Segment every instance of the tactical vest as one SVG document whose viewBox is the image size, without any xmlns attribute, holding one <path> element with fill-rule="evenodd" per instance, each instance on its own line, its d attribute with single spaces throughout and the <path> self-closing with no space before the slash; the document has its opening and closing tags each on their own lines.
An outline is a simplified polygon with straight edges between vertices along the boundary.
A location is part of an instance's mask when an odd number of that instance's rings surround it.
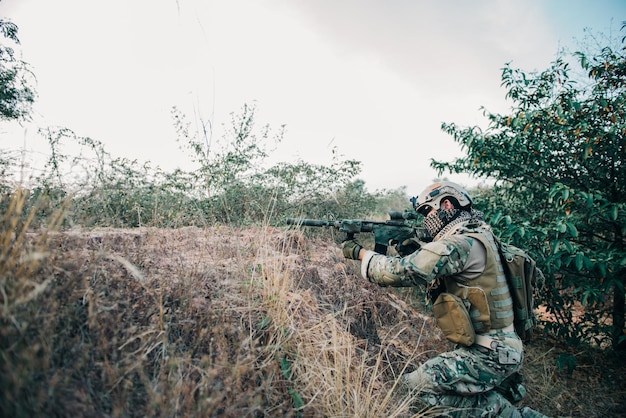
<svg viewBox="0 0 626 418">
<path fill-rule="evenodd" d="M 485 269 L 479 277 L 473 280 L 464 280 L 458 277 L 446 277 L 444 281 L 447 291 L 462 299 L 468 310 L 476 334 L 486 333 L 491 329 L 501 329 L 512 324 L 514 319 L 513 304 L 495 241 L 490 232 L 483 233 L 463 233 L 481 242 L 486 249 L 487 259 Z"/>
</svg>

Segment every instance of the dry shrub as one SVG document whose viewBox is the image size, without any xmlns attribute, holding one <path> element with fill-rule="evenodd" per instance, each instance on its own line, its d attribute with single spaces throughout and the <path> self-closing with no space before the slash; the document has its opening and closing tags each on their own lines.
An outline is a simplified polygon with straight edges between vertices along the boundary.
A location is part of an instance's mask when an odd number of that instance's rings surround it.
<svg viewBox="0 0 626 418">
<path fill-rule="evenodd" d="M 245 246 L 234 240 L 231 235 L 212 237 L 211 232 L 191 229 L 162 234 L 156 230 L 116 231 L 112 230 L 78 231 L 57 234 L 52 241 L 46 270 L 51 284 L 39 298 L 12 311 L 12 317 L 3 314 L 1 376 L 3 389 L 0 416 L 256 416 L 269 412 L 280 414 L 289 410 L 290 395 L 275 391 L 271 376 L 280 376 L 279 365 L 273 360 L 256 328 L 262 317 L 260 312 L 250 304 L 249 290 L 242 272 Z"/>
<path fill-rule="evenodd" d="M 10 250 L 3 248 L 2 278 L 3 282 L 0 382 L 3 388 L 0 407 L 1 416 L 311 416 L 396 416 L 408 413 L 409 397 L 395 390 L 396 379 L 415 351 L 404 353 L 393 344 L 382 346 L 377 336 L 384 315 L 396 318 L 397 312 L 382 313 L 379 298 L 349 278 L 344 262 L 322 242 L 306 240 L 299 232 L 271 229 L 198 228 L 117 230 L 113 229 L 26 232 L 27 222 L 4 219 Z M 398 359 L 401 368 L 389 366 Z M 330 259 L 314 260 L 321 255 Z"/>
<path fill-rule="evenodd" d="M 37 305 L 35 301 L 46 296 L 53 280 L 53 270 L 48 266 L 50 233 L 57 229 L 62 222 L 66 208 L 62 206 L 51 214 L 48 220 L 48 228 L 32 237 L 27 233 L 40 207 L 36 203 L 30 210 L 26 211 L 29 195 L 29 191 L 18 187 L 12 194 L 3 197 L 2 206 L 7 209 L 0 220 L 0 240 L 2 244 L 0 252 L 0 385 L 0 416 L 29 416 L 29 404 L 37 404 L 42 397 L 41 391 L 31 390 L 39 384 L 42 370 L 48 368 L 50 361 L 50 347 L 49 340 L 31 339 L 32 335 L 37 333 L 37 328 L 44 326 L 49 313 L 45 308 Z M 61 373 L 55 373 L 54 379 L 58 380 L 62 378 Z"/>
<path fill-rule="evenodd" d="M 576 350 L 551 337 L 540 335 L 526 346 L 526 356 L 523 372 L 527 383 L 528 395 L 523 402 L 542 412 L 551 416 L 584 417 L 615 417 L 622 416 L 626 402 L 626 381 L 624 353 L 592 348 L 585 350 Z"/>
<path fill-rule="evenodd" d="M 398 384 L 400 376 L 449 346 L 433 322 L 408 304 L 405 292 L 380 288 L 354 276 L 359 264 L 344 260 L 336 244 L 304 237 L 300 232 L 270 228 L 253 228 L 109 229 L 27 232 L 28 214 L 21 216 L 5 216 L 2 235 L 2 311 L 0 334 L 0 416 L 172 417 L 357 416 L 426 416 L 412 405 L 412 395 Z M 545 413 L 565 412 L 567 407 L 578 407 L 576 416 L 602 416 L 592 411 L 616 411 L 620 402 L 597 404 L 593 410 L 572 398 L 572 379 L 555 370 L 553 353 L 529 347 L 525 374 L 530 392 L 529 403 Z M 602 378 L 577 392 L 578 396 L 593 396 Z M 615 366 L 615 377 L 623 369 Z"/>
<path fill-rule="evenodd" d="M 338 248 L 316 241 L 305 241 L 299 234 L 293 234 L 287 246 L 283 243 L 278 256 L 264 255 L 264 273 L 261 277 L 266 311 L 274 328 L 271 334 L 280 337 L 280 361 L 283 374 L 288 381 L 296 410 L 303 416 L 331 416 L 335 417 L 360 416 L 390 417 L 411 415 L 413 395 L 399 387 L 399 378 L 410 366 L 417 356 L 419 338 L 401 348 L 411 347 L 409 351 L 400 351 L 396 345 L 401 346 L 395 336 L 404 332 L 410 323 L 422 323 L 422 331 L 432 339 L 441 341 L 437 331 L 436 336 L 431 321 L 418 314 L 406 314 L 411 311 L 399 298 L 388 304 L 393 295 L 366 282 L 358 282 L 349 270 L 355 265 L 348 264 L 340 257 Z M 382 344 L 378 330 L 385 332 Z M 305 243 L 313 244 L 315 248 L 304 248 Z M 294 251 L 304 257 L 293 257 Z"/>
</svg>

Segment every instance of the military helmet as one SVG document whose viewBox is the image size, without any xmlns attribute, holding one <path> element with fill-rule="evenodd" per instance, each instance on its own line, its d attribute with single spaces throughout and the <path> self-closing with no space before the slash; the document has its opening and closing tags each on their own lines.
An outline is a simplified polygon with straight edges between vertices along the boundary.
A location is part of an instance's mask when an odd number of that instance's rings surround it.
<svg viewBox="0 0 626 418">
<path fill-rule="evenodd" d="M 412 199 L 415 210 L 419 213 L 425 216 L 433 209 L 439 209 L 442 200 L 449 199 L 457 209 L 471 210 L 472 200 L 468 193 L 459 185 L 453 182 L 447 181 L 441 181 L 431 185 L 421 192 L 417 197 Z"/>
</svg>

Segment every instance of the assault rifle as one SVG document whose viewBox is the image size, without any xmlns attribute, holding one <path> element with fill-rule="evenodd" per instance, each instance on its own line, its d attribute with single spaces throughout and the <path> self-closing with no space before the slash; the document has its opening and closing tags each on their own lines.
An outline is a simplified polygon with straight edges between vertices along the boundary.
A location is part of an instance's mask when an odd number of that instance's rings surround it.
<svg viewBox="0 0 626 418">
<path fill-rule="evenodd" d="M 316 227 L 333 227 L 346 234 L 346 240 L 353 239 L 355 233 L 374 232 L 375 247 L 374 249 L 377 253 L 386 254 L 389 245 L 401 244 L 405 239 L 416 238 L 421 241 L 430 241 L 431 238 L 425 228 L 418 227 L 414 227 L 410 221 L 417 219 L 417 215 L 411 212 L 389 211 L 390 220 L 380 221 L 356 219 L 323 220 L 315 219 L 287 218 L 287 225 L 309 226 Z"/>
</svg>

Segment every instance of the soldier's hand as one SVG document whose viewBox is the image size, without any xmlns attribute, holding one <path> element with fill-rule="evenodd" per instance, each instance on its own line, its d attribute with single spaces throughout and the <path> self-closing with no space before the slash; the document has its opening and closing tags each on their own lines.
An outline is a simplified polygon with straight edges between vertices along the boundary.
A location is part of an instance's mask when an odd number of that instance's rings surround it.
<svg viewBox="0 0 626 418">
<path fill-rule="evenodd" d="M 395 248 L 399 255 L 403 257 L 413 253 L 421 248 L 421 244 L 417 238 L 409 238 L 397 244 Z"/>
<path fill-rule="evenodd" d="M 349 259 L 358 260 L 359 258 L 359 251 L 363 248 L 356 240 L 352 239 L 353 240 L 347 240 L 342 243 L 342 251 L 345 258 Z"/>
</svg>

